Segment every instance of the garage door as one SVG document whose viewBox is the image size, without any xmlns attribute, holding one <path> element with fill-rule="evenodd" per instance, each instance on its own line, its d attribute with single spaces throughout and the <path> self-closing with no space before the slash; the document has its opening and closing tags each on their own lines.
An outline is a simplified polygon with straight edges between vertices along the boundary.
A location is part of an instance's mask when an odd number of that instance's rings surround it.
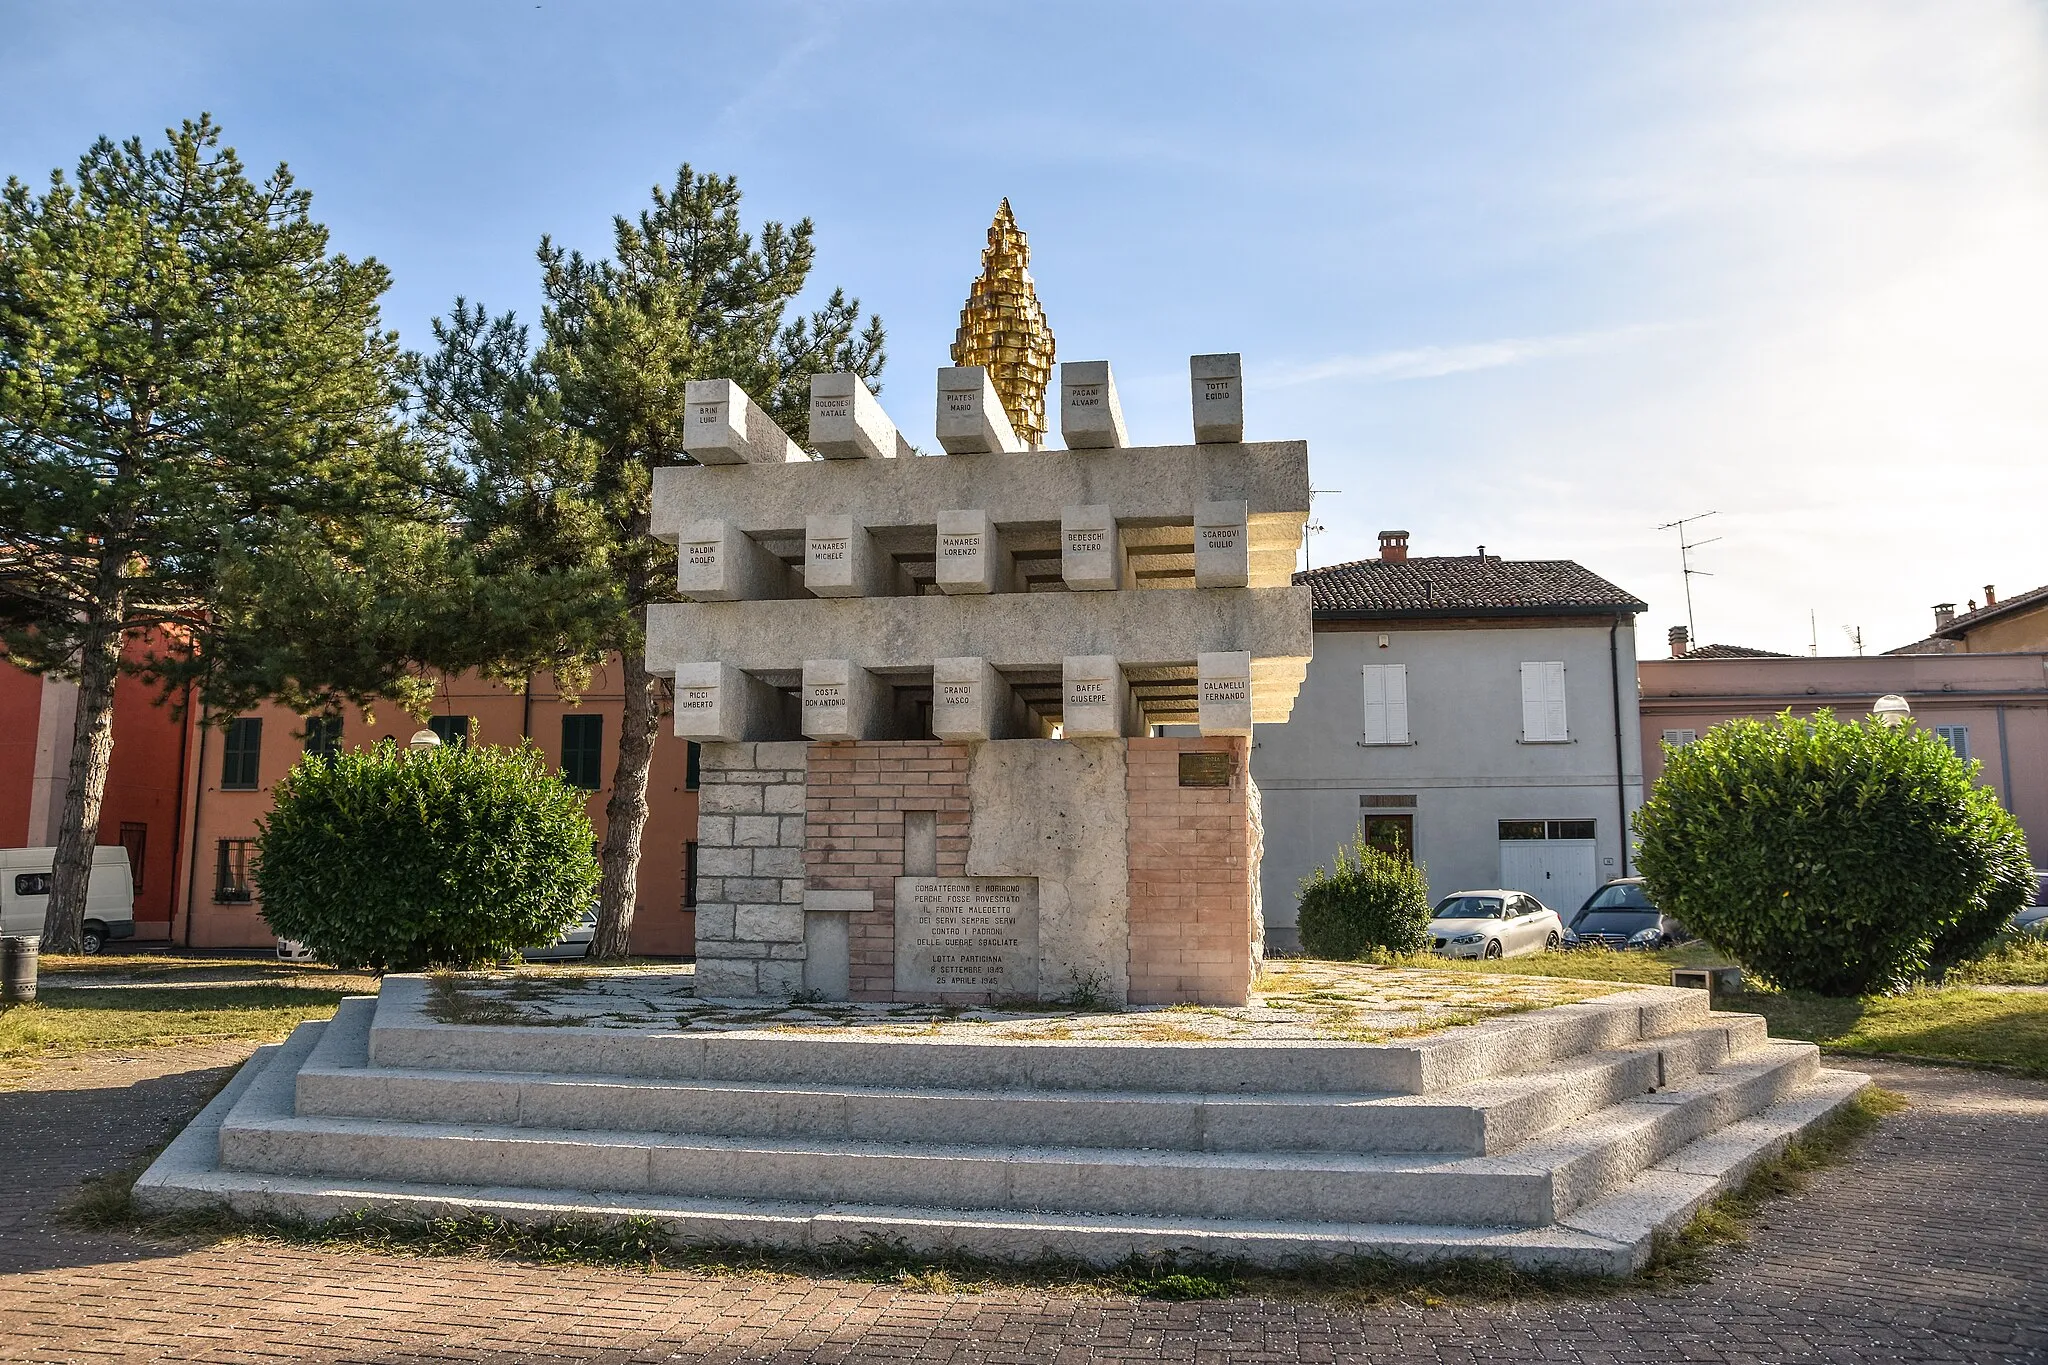
<svg viewBox="0 0 2048 1365">
<path fill-rule="evenodd" d="M 1533 894 L 1568 921 L 1598 884 L 1596 844 L 1593 839 L 1551 839 L 1501 840 L 1501 887 Z"/>
</svg>

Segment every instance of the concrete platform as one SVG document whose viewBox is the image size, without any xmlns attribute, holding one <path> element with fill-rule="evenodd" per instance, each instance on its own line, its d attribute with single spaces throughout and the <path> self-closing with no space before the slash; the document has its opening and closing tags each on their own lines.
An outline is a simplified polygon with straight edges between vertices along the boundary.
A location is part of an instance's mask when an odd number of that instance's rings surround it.
<svg viewBox="0 0 2048 1365">
<path fill-rule="evenodd" d="M 694 1035 L 629 1028 L 447 1024 L 429 1018 L 424 980 L 392 977 L 381 998 L 350 998 L 331 1023 L 302 1025 L 285 1044 L 263 1049 L 136 1185 L 137 1200 L 160 1209 L 224 1203 L 242 1211 L 315 1219 L 363 1207 L 423 1215 L 467 1211 L 534 1220 L 654 1217 L 677 1239 L 813 1247 L 876 1235 L 920 1249 L 1012 1258 L 1058 1254 L 1106 1264 L 1136 1252 L 1214 1255 L 1267 1263 L 1371 1251 L 1412 1258 L 1493 1254 L 1520 1263 L 1624 1274 L 1648 1257 L 1652 1238 L 1860 1090 L 1863 1077 L 1822 1069 L 1810 1044 L 1771 1042 L 1755 1017 L 1707 1012 L 1705 994 L 1648 987 L 1396 1042 L 1122 1043 L 843 1036 L 739 1028 Z"/>
</svg>

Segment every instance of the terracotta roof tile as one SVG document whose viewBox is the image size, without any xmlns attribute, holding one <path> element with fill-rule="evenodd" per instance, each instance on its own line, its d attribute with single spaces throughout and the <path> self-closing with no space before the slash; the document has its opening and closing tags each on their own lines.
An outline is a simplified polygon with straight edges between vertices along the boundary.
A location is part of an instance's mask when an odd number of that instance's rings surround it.
<svg viewBox="0 0 2048 1365">
<path fill-rule="evenodd" d="M 1294 582 L 1312 587 L 1316 611 L 1352 614 L 1417 614 L 1450 615 L 1466 610 L 1486 614 L 1553 614 L 1575 608 L 1604 613 L 1637 613 L 1647 609 L 1645 603 L 1572 561 L 1506 561 L 1497 556 L 1414 557 L 1403 561 L 1368 559 L 1314 569 L 1294 575 Z"/>
<path fill-rule="evenodd" d="M 1789 658 L 1793 656 L 1774 651 L 1736 645 L 1718 644 L 1709 644 L 1688 649 L 1681 659 L 1709 659 Z"/>
</svg>

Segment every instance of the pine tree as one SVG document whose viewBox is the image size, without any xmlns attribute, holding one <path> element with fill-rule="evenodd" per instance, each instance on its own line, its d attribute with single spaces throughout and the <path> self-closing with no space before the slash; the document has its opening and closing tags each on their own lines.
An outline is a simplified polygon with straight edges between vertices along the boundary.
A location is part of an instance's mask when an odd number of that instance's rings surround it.
<svg viewBox="0 0 2048 1365">
<path fill-rule="evenodd" d="M 1034 449 L 1042 446 L 1048 429 L 1044 402 L 1055 356 L 1055 343 L 1028 269 L 1029 249 L 1026 234 L 1017 226 L 1008 198 L 1003 199 L 991 224 L 982 256 L 982 274 L 973 282 L 950 353 L 956 366 L 985 366 L 1017 436 Z"/>
<path fill-rule="evenodd" d="M 459 300 L 451 318 L 435 322 L 437 351 L 409 362 L 422 401 L 420 426 L 456 482 L 464 534 L 486 580 L 520 585 L 501 594 L 506 616 L 525 593 L 544 595 L 547 609 L 526 626 L 526 658 L 552 650 L 550 666 L 585 670 L 609 653 L 620 656 L 625 707 L 601 854 L 600 916 L 592 955 L 615 958 L 628 953 L 653 744 L 666 689 L 644 669 L 645 606 L 674 595 L 675 554 L 648 535 L 652 470 L 692 462 L 682 449 L 686 382 L 694 377 L 737 380 L 800 443 L 808 434 L 808 381 L 813 373 L 855 371 L 874 384 L 885 362 L 883 327 L 876 316 L 860 323 L 859 302 L 836 289 L 820 309 L 784 324 L 784 313 L 807 283 L 814 257 L 811 222 L 762 224 L 757 239 L 741 227 L 737 180 L 697 174 L 687 165 L 636 219 L 615 219 L 613 258 L 594 262 L 543 239 L 539 251 L 544 301 L 538 348 L 515 319 Z"/>
<path fill-rule="evenodd" d="M 222 631 L 219 596 L 224 564 L 255 561 L 281 544 L 345 546 L 386 516 L 407 516 L 409 479 L 395 432 L 397 337 L 380 330 L 378 302 L 389 282 L 381 264 L 328 253 L 328 236 L 283 165 L 255 184 L 208 116 L 169 132 L 164 147 L 99 140 L 79 162 L 75 184 L 56 171 L 42 196 L 10 177 L 0 198 L 0 635 L 14 664 L 76 680 L 80 690 L 44 945 L 51 951 L 76 951 L 113 739 L 113 697 L 125 641 L 149 630 L 179 646 L 144 665 L 165 678 L 197 668 Z"/>
</svg>

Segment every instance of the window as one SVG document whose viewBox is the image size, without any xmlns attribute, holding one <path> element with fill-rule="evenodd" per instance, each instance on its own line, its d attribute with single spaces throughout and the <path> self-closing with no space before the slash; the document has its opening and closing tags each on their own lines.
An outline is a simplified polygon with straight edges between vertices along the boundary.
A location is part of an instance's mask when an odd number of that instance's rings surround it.
<svg viewBox="0 0 2048 1365">
<path fill-rule="evenodd" d="M 683 905 L 685 909 L 693 909 L 697 903 L 698 842 L 689 840 L 685 846 L 685 861 L 683 895 Z"/>
<path fill-rule="evenodd" d="M 1409 861 L 1414 858 L 1414 815 L 1368 815 L 1361 821 L 1361 833 L 1366 845 Z"/>
<path fill-rule="evenodd" d="M 595 792 L 601 785 L 603 716 L 594 714 L 571 714 L 562 717 L 562 768 L 565 781 L 571 785 Z"/>
<path fill-rule="evenodd" d="M 1681 747 L 1697 742 L 1697 730 L 1688 728 L 1686 729 L 1665 729 L 1662 733 L 1663 743 L 1672 747 Z"/>
<path fill-rule="evenodd" d="M 50 894 L 53 873 L 21 873 L 14 877 L 14 893 L 18 896 L 44 896 Z"/>
<path fill-rule="evenodd" d="M 1359 797 L 1360 808 L 1385 809 L 1415 809 L 1419 803 L 1417 797 L 1412 794 L 1364 794 Z"/>
<path fill-rule="evenodd" d="M 1971 756 L 1969 738 L 1969 728 L 1965 726 L 1934 726 L 1934 733 L 1949 746 L 1959 758 L 1967 762 Z"/>
<path fill-rule="evenodd" d="M 685 785 L 685 791 L 697 791 L 700 785 L 701 746 L 695 742 L 687 742 Z M 929 719 L 927 715 L 925 729 L 929 731 Z"/>
<path fill-rule="evenodd" d="M 429 718 L 428 727 L 446 745 L 466 743 L 470 736 L 471 725 L 470 717 L 442 715 Z"/>
<path fill-rule="evenodd" d="M 1504 820 L 1498 822 L 1499 838 L 1503 841 L 1562 840 L 1590 840 L 1596 838 L 1596 820 Z"/>
<path fill-rule="evenodd" d="M 1565 664 L 1560 661 L 1524 662 L 1520 665 L 1524 743 L 1559 743 L 1568 741 L 1565 693 Z"/>
<path fill-rule="evenodd" d="M 221 783 L 221 790 L 256 790 L 258 786 L 262 729 L 262 719 L 254 717 L 242 717 L 230 721 L 226 732 Z"/>
<path fill-rule="evenodd" d="M 1410 743 L 1406 686 L 1406 664 L 1368 664 L 1363 667 L 1363 743 L 1370 745 L 1397 745 Z"/>
<path fill-rule="evenodd" d="M 218 841 L 216 882 L 214 900 L 218 903 L 249 903 L 252 899 L 249 872 L 250 853 L 254 842 L 251 838 L 223 839 Z"/>
<path fill-rule="evenodd" d="M 147 824 L 140 822 L 122 822 L 119 827 L 119 845 L 127 851 L 131 870 L 133 892 L 139 894 L 144 890 L 144 873 L 147 844 Z"/>
<path fill-rule="evenodd" d="M 332 764 L 341 751 L 343 722 L 339 715 L 320 715 L 306 717 L 305 743 L 304 752 Z"/>
</svg>

